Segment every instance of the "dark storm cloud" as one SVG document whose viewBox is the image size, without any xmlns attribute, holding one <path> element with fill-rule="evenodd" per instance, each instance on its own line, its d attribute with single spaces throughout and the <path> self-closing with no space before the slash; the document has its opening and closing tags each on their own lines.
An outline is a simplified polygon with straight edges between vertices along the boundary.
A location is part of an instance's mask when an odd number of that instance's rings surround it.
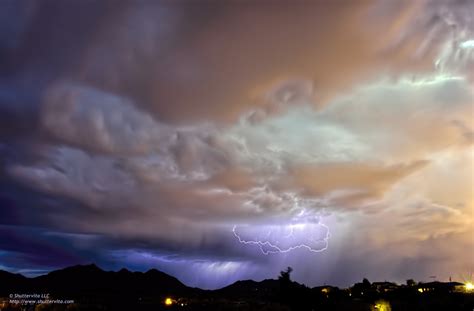
<svg viewBox="0 0 474 311">
<path fill-rule="evenodd" d="M 73 1 L 64 2 L 54 1 L 45 1 L 41 3 L 34 1 L 13 1 L 7 0 L 2 2 L 1 19 L 2 25 L 0 35 L 1 40 L 0 49 L 0 135 L 8 134 L 13 135 L 19 132 L 23 135 L 30 135 L 38 131 L 38 120 L 42 95 L 45 89 L 51 82 L 62 78 L 69 73 L 74 72 L 87 41 L 106 12 L 110 4 L 106 2 L 84 1 L 79 2 Z"/>
<path fill-rule="evenodd" d="M 48 78 L 59 78 L 61 74 L 69 72 L 76 66 L 86 44 L 91 37 L 98 24 L 104 17 L 111 5 L 108 1 L 97 3 L 92 1 L 70 2 L 45 1 L 40 4 L 34 1 L 23 1 L 12 4 L 13 1 L 2 2 L 2 13 L 8 16 L 3 22 L 7 24 L 12 28 L 8 35 L 5 48 L 5 56 L 2 60 L 2 64 L 9 70 L 3 73 L 10 76 L 27 75 L 32 72 L 39 71 Z M 37 83 L 43 83 L 39 79 Z"/>
<path fill-rule="evenodd" d="M 0 49 L 2 57 L 2 66 L 9 66 L 9 61 L 4 57 L 7 56 L 12 57 L 11 53 L 18 49 L 24 37 L 24 35 L 32 19 L 32 16 L 35 10 L 35 5 L 34 1 L 21 1 L 7 0 L 2 3 L 2 8 L 0 20 Z"/>
<path fill-rule="evenodd" d="M 53 268 L 74 264 L 80 262 L 88 261 L 87 256 L 81 257 L 77 248 L 73 248 L 64 243 L 59 243 L 53 239 L 44 234 L 44 230 L 39 228 L 22 226 L 10 226 L 0 225 L 0 233 L 2 237 L 0 242 L 2 265 L 14 270 L 20 269 L 26 267 L 30 269 Z"/>
</svg>

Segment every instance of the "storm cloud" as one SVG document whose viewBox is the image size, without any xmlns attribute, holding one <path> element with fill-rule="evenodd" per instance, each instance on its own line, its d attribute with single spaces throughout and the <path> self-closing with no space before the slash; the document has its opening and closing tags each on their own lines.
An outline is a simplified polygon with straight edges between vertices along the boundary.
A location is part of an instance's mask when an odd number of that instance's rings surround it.
<svg viewBox="0 0 474 311">
<path fill-rule="evenodd" d="M 295 279 L 313 286 L 325 282 L 343 286 L 367 276 L 374 279 L 425 278 L 436 270 L 440 278 L 472 269 L 473 255 L 462 255 L 466 248 L 474 249 L 473 230 L 473 83 L 474 49 L 467 42 L 474 39 L 474 6 L 466 1 L 431 2 L 355 1 L 345 3 L 322 1 L 229 2 L 205 1 L 119 1 L 43 2 L 7 0 L 1 3 L 0 62 L 0 267 L 35 275 L 65 265 L 94 261 L 106 268 L 115 269 L 125 266 L 142 271 L 153 266 L 174 274 L 190 285 L 214 288 L 242 278 L 273 278 L 284 266 L 295 266 Z"/>
</svg>

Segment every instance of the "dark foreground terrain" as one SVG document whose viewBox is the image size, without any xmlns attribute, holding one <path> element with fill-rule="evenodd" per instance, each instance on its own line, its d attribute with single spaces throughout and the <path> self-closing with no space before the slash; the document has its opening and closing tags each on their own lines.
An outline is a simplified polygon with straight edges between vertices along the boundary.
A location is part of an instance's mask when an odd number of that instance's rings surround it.
<svg viewBox="0 0 474 311">
<path fill-rule="evenodd" d="M 466 288 L 464 284 L 454 282 L 444 283 L 439 282 L 419 283 L 409 280 L 405 286 L 387 282 L 378 282 L 370 283 L 367 279 L 346 289 L 328 286 L 310 288 L 292 281 L 290 277 L 291 269 L 282 272 L 277 280 L 251 281 L 239 281 L 227 287 L 213 291 L 187 287 L 174 277 L 153 269 L 146 272 L 131 272 L 125 269 L 116 272 L 104 271 L 94 265 L 68 267 L 33 279 L 0 270 L 0 310 L 180 310 L 324 310 L 376 310 L 380 311 L 399 310 L 425 310 L 474 311 L 474 292 Z"/>
</svg>

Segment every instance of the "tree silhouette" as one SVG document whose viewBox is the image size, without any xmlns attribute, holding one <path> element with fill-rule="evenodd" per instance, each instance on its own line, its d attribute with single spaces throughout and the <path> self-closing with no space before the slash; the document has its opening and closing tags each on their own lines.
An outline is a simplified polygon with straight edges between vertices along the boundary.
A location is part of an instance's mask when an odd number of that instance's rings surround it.
<svg viewBox="0 0 474 311">
<path fill-rule="evenodd" d="M 413 279 L 409 279 L 407 280 L 406 281 L 406 285 L 411 287 L 416 285 L 416 283 Z"/>
<path fill-rule="evenodd" d="M 279 279 L 280 283 L 284 283 L 288 284 L 291 283 L 290 273 L 291 274 L 293 270 L 291 267 L 287 267 L 287 269 L 280 272 L 280 275 L 278 279 Z"/>
<path fill-rule="evenodd" d="M 280 296 L 281 302 L 285 304 L 289 304 L 292 300 L 292 296 L 291 283 L 292 283 L 290 275 L 293 270 L 291 267 L 287 267 L 287 269 L 280 272 L 280 276 L 278 277 L 280 290 Z"/>
<path fill-rule="evenodd" d="M 368 292 L 371 291 L 371 284 L 368 280 L 367 278 L 364 278 L 362 282 L 354 284 L 353 289 L 353 294 L 357 296 L 362 296 L 367 297 Z"/>
</svg>

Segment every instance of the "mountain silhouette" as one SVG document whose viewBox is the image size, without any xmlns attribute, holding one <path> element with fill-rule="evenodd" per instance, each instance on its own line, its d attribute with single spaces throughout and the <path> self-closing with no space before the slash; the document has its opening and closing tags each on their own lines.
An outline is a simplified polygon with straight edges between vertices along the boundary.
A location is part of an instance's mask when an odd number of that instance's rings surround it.
<svg viewBox="0 0 474 311">
<path fill-rule="evenodd" d="M 118 272 L 102 270 L 94 264 L 88 265 L 80 265 L 69 267 L 59 270 L 53 271 L 47 274 L 32 278 L 27 278 L 19 274 L 15 274 L 0 270 L 0 295 L 5 297 L 12 293 L 28 291 L 37 293 L 39 288 L 43 292 L 47 292 L 56 295 L 71 295 L 75 296 L 90 295 L 114 295 L 127 294 L 127 297 L 133 297 L 141 295 L 157 295 L 162 296 L 168 294 L 188 294 L 192 291 L 198 291 L 198 289 L 193 289 L 186 286 L 175 278 L 165 273 L 152 269 L 144 273 L 140 272 L 132 272 L 126 269 L 122 269 Z"/>
<path fill-rule="evenodd" d="M 216 295 L 232 298 L 252 297 L 256 298 L 257 297 L 266 298 L 271 296 L 275 294 L 279 289 L 279 281 L 272 279 L 267 279 L 259 282 L 252 280 L 246 280 L 238 281 L 230 285 L 220 289 L 214 291 Z"/>
<path fill-rule="evenodd" d="M 9 295 L 12 289 L 22 290 L 28 281 L 28 279 L 22 275 L 20 274 L 16 274 L 1 270 L 0 271 L 0 296 L 5 296 L 6 298 L 8 293 Z"/>
</svg>

